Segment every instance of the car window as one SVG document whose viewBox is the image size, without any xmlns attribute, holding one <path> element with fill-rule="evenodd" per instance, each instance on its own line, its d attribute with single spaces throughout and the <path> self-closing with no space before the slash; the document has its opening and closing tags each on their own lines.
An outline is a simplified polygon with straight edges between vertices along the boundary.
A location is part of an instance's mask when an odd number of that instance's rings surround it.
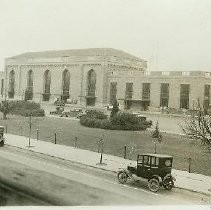
<svg viewBox="0 0 211 210">
<path fill-rule="evenodd" d="M 149 156 L 144 156 L 144 161 L 143 159 L 144 164 L 149 165 L 150 164 L 150 160 Z"/>
<path fill-rule="evenodd" d="M 156 158 L 156 166 L 160 165 L 159 164 L 159 158 Z"/>
<path fill-rule="evenodd" d="M 142 164 L 143 162 L 143 156 L 138 156 L 138 164 Z"/>
<path fill-rule="evenodd" d="M 158 166 L 159 162 L 159 159 L 155 157 L 151 157 L 151 165 L 154 166 Z"/>
<path fill-rule="evenodd" d="M 156 158 L 155 157 L 151 157 L 151 164 L 153 167 L 156 163 Z"/>
<path fill-rule="evenodd" d="M 171 160 L 170 159 L 166 159 L 165 162 L 165 166 L 170 167 L 171 165 Z"/>
</svg>

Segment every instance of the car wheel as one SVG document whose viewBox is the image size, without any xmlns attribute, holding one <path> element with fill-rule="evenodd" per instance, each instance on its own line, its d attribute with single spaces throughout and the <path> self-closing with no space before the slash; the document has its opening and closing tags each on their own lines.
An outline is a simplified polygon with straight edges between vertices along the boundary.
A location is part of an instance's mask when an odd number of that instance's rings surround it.
<svg viewBox="0 0 211 210">
<path fill-rule="evenodd" d="M 160 185 L 158 179 L 153 178 L 149 180 L 148 184 L 149 190 L 153 192 L 157 192 L 159 189 Z"/>
<path fill-rule="evenodd" d="M 174 185 L 174 182 L 171 180 L 169 180 L 163 185 L 165 189 L 170 191 L 170 189 L 171 191 Z"/>
<path fill-rule="evenodd" d="M 4 140 L 0 141 L 0 147 L 3 147 L 4 145 L 4 141 L 2 141 Z"/>
<path fill-rule="evenodd" d="M 123 184 L 126 183 L 127 179 L 127 174 L 124 172 L 122 171 L 117 174 L 119 183 Z"/>
</svg>

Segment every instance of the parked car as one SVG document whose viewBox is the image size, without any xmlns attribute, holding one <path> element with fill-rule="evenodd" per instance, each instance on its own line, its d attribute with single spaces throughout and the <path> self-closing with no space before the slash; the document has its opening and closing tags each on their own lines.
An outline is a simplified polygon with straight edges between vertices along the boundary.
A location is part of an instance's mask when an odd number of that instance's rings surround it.
<svg viewBox="0 0 211 210">
<path fill-rule="evenodd" d="M 165 189 L 170 190 L 174 187 L 174 183 L 175 179 L 171 174 L 173 158 L 172 156 L 160 154 L 143 154 L 137 156 L 137 165 L 135 166 L 127 166 L 127 169 L 120 169 L 117 174 L 118 180 L 121 184 L 126 183 L 127 179 L 129 178 L 135 181 L 139 181 L 142 179 L 147 179 L 148 183 L 148 186 L 151 191 L 156 192 L 159 190 L 162 185 Z"/>
<path fill-rule="evenodd" d="M 84 110 L 77 115 L 76 117 L 79 119 L 83 116 L 87 114 L 89 112 L 94 110 L 92 109 L 87 109 L 89 110 Z"/>
<path fill-rule="evenodd" d="M 81 112 L 76 116 L 79 120 L 82 116 L 83 116 L 87 114 L 90 110 L 85 110 Z"/>
<path fill-rule="evenodd" d="M 65 101 L 58 98 L 54 101 L 54 105 L 59 106 L 65 106 Z"/>
<path fill-rule="evenodd" d="M 84 115 L 87 113 L 82 112 L 76 115 L 78 116 L 75 116 L 79 119 Z"/>
<path fill-rule="evenodd" d="M 74 108 L 74 110 L 72 111 L 77 112 L 82 112 L 83 111 L 82 108 Z"/>
<path fill-rule="evenodd" d="M 70 116 L 70 112 L 66 111 L 62 111 L 62 114 L 61 112 L 60 117 L 66 117 Z"/>
<path fill-rule="evenodd" d="M 50 114 L 53 115 L 61 115 L 64 110 L 64 107 L 62 106 L 57 106 L 55 111 L 50 111 Z"/>
<path fill-rule="evenodd" d="M 108 110 L 112 110 L 113 109 L 113 105 L 107 105 L 106 108 Z"/>
</svg>

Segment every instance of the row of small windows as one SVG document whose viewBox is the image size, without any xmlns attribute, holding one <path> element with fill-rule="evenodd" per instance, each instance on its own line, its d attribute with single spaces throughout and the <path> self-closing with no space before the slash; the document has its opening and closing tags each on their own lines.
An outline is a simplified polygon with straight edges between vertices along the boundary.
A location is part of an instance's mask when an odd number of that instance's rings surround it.
<svg viewBox="0 0 211 210">
<path fill-rule="evenodd" d="M 190 85 L 188 84 L 180 84 L 180 108 L 189 109 L 189 103 Z M 168 107 L 169 105 L 169 83 L 161 83 L 160 90 L 160 107 Z M 150 104 L 150 100 L 151 84 L 149 83 L 143 83 L 142 86 L 142 105 L 145 106 L 149 106 Z M 117 96 L 117 82 L 111 82 L 110 85 L 110 103 L 113 104 L 113 102 L 117 99 L 116 94 Z M 204 88 L 204 107 L 208 108 L 210 101 L 210 85 L 205 85 Z M 133 83 L 126 83 L 125 100 L 129 102 L 132 98 L 133 92 Z"/>
<path fill-rule="evenodd" d="M 161 73 L 161 75 L 164 76 L 168 76 L 172 73 L 168 71 L 164 71 L 162 72 Z M 182 74 L 180 75 L 185 76 L 190 76 L 190 72 L 189 71 L 185 71 L 180 73 Z M 205 71 L 204 76 L 209 77 L 210 76 L 210 72 L 206 72 Z M 151 72 L 150 71 L 146 71 L 145 74 L 146 75 L 151 75 Z M 156 73 L 160 73 L 160 72 L 152 72 L 153 74 Z"/>
<path fill-rule="evenodd" d="M 96 82 L 96 74 L 95 72 L 92 68 L 87 74 L 87 87 L 86 96 L 88 105 L 94 105 L 95 103 Z M 70 95 L 70 73 L 68 70 L 64 70 L 62 74 L 62 87 L 61 100 L 65 100 L 64 101 L 68 99 Z M 50 70 L 46 70 L 44 73 L 43 82 L 43 101 L 49 101 L 51 93 L 51 74 Z M 32 69 L 27 72 L 27 86 L 25 92 L 25 100 L 32 100 L 33 98 L 33 86 L 34 84 L 33 73 Z M 9 74 L 9 80 L 8 97 L 10 98 L 14 98 L 15 92 L 15 72 L 13 69 Z"/>
<path fill-rule="evenodd" d="M 164 76 L 166 76 L 170 75 L 170 72 L 166 71 L 160 73 Z M 190 72 L 186 71 L 181 73 L 183 74 L 181 75 L 185 76 L 189 76 L 190 74 Z M 151 72 L 147 71 L 146 70 L 145 75 L 151 75 Z"/>
</svg>

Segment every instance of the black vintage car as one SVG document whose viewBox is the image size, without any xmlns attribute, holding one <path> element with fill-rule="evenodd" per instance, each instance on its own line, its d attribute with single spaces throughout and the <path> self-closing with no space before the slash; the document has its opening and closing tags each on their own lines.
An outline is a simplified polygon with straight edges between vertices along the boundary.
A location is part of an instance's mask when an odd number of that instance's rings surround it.
<svg viewBox="0 0 211 210">
<path fill-rule="evenodd" d="M 126 182 L 128 178 L 129 178 L 135 181 L 139 181 L 141 177 L 148 180 L 148 186 L 151 191 L 156 192 L 158 191 L 161 186 L 168 190 L 172 189 L 174 185 L 175 178 L 172 177 L 171 173 L 173 158 L 172 156 L 160 154 L 143 154 L 137 156 L 137 165 L 135 166 L 128 166 L 127 169 L 120 169 L 117 174 L 119 182 L 122 183 L 122 184 Z"/>
</svg>

